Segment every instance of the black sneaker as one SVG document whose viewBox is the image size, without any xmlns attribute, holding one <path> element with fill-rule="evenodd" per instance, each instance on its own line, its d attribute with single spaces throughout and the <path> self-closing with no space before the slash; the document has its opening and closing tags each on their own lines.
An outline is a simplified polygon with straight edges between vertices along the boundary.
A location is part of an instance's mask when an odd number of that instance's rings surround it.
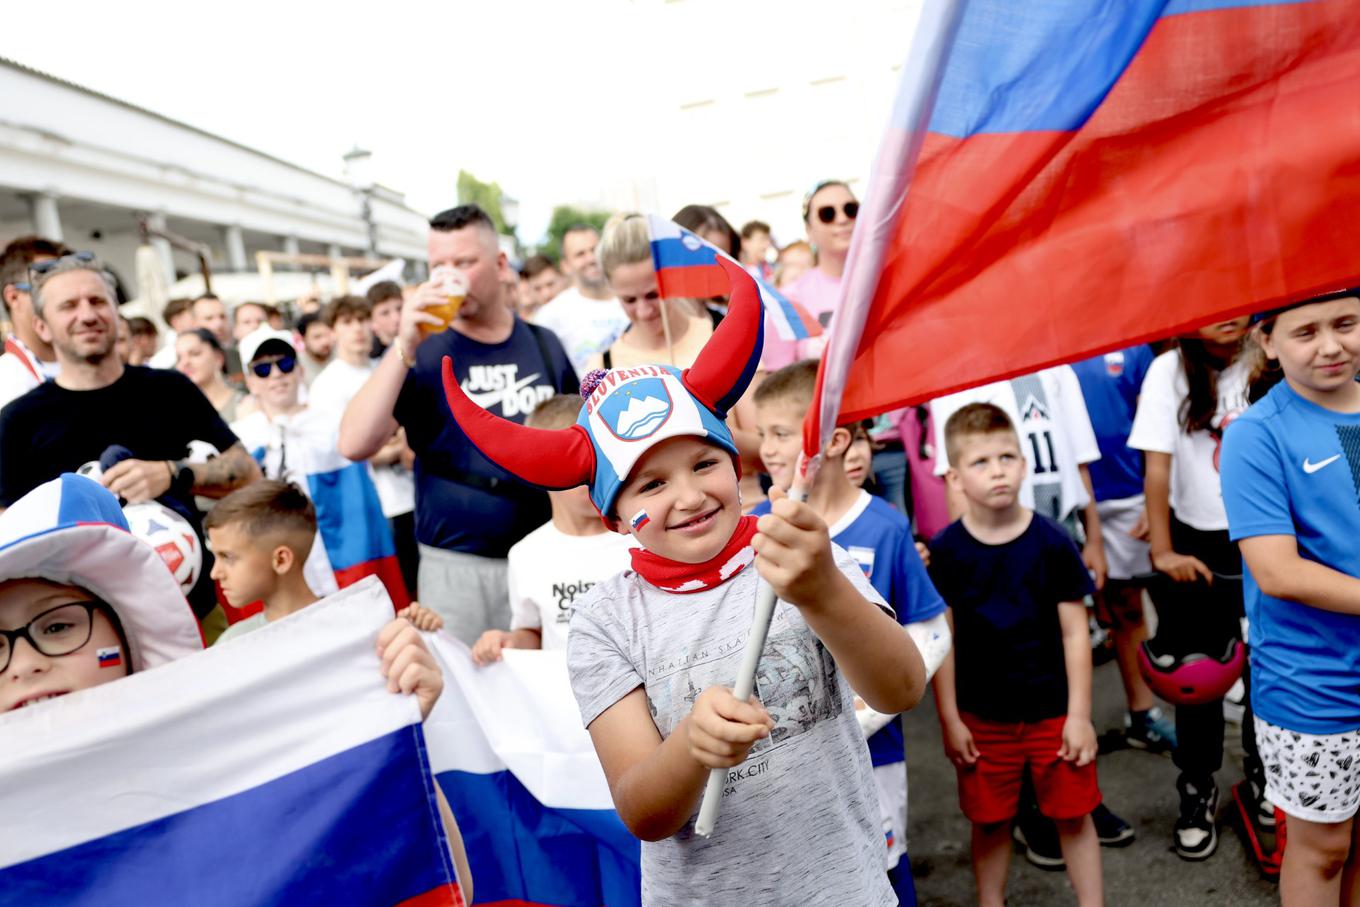
<svg viewBox="0 0 1360 907">
<path fill-rule="evenodd" d="M 1035 812 L 1022 811 L 1012 828 L 1012 838 L 1022 849 L 1025 857 L 1033 866 L 1048 871 L 1060 871 L 1066 868 L 1055 826 L 1052 821 Z"/>
<path fill-rule="evenodd" d="M 1180 796 L 1180 818 L 1176 821 L 1173 838 L 1175 854 L 1186 861 L 1203 861 L 1216 851 L 1217 841 L 1215 818 L 1218 801 L 1218 791 L 1212 780 L 1204 784 L 1196 784 L 1181 777 L 1176 783 Z"/>
<path fill-rule="evenodd" d="M 1104 847 L 1118 848 L 1128 846 L 1135 840 L 1136 834 L 1132 826 L 1124 820 L 1113 813 L 1102 803 L 1093 810 L 1091 814 L 1096 830 L 1100 845 Z"/>
</svg>

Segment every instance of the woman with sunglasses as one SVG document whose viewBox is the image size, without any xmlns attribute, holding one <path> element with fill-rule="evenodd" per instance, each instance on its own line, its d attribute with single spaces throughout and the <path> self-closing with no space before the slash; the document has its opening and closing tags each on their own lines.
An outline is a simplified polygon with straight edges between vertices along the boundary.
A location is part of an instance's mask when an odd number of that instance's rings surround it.
<svg viewBox="0 0 1360 907">
<path fill-rule="evenodd" d="M 229 423 L 237 417 L 237 409 L 245 396 L 242 391 L 227 383 L 224 376 L 226 359 L 225 352 L 216 337 L 206 329 L 198 328 L 179 335 L 175 340 L 176 358 L 175 368 L 191 380 L 203 393 L 223 420 Z"/>
<path fill-rule="evenodd" d="M 782 288 L 783 292 L 817 318 L 824 328 L 828 327 L 837 301 L 859 203 L 845 182 L 835 180 L 817 182 L 804 198 L 802 212 L 808 240 L 816 254 L 816 265 Z M 805 358 L 819 358 L 825 343 L 825 335 L 803 341 L 787 341 L 777 337 L 767 324 L 762 369 L 771 372 Z"/>
</svg>

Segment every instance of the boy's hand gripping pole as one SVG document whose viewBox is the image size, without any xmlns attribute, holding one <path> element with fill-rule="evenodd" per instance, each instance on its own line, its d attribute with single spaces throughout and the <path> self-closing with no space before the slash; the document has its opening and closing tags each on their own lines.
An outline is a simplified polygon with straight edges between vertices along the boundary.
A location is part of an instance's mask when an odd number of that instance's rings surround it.
<svg viewBox="0 0 1360 907">
<path fill-rule="evenodd" d="M 755 606 L 749 638 L 733 689 L 733 695 L 738 701 L 746 702 L 754 692 L 755 678 L 770 626 L 777 596 L 771 585 L 763 577 L 758 580 Z M 695 833 L 707 839 L 713 832 L 725 786 L 727 768 L 714 768 L 710 772 L 695 825 Z M 793 484 L 788 493 L 789 499 L 800 502 L 805 501 L 819 462 L 819 457 L 808 460 L 804 454 L 800 453 Z"/>
</svg>

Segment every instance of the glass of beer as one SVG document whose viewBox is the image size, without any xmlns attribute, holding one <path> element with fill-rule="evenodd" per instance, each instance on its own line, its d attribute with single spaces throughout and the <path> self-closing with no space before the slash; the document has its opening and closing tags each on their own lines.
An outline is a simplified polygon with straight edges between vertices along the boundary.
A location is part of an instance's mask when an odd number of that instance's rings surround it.
<svg viewBox="0 0 1360 907">
<path fill-rule="evenodd" d="M 440 325 L 421 323 L 420 328 L 423 333 L 428 334 L 440 333 L 449 327 L 456 317 L 466 297 L 467 291 L 467 282 L 465 276 L 458 270 L 445 266 L 439 266 L 431 273 L 431 279 L 444 295 L 444 302 L 426 306 L 422 311 L 439 319 Z"/>
</svg>

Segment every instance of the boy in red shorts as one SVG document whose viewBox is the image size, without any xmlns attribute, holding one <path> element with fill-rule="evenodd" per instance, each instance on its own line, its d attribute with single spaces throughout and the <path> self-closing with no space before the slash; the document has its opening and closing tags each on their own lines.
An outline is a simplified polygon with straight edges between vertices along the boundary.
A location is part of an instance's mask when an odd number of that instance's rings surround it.
<svg viewBox="0 0 1360 907">
<path fill-rule="evenodd" d="M 1014 426 L 999 407 L 983 403 L 964 406 L 949 418 L 945 431 L 949 484 L 967 500 L 964 514 L 931 542 L 930 575 L 950 609 L 956 647 L 935 676 L 934 686 L 947 756 L 956 764 L 961 808 L 972 824 L 972 858 L 981 907 L 1002 907 L 1011 852 L 1010 823 L 1015 818 L 1024 774 L 1028 771 L 1042 813 L 1055 822 L 1068 872 L 1080 906 L 1103 904 L 1101 860 L 1098 839 L 1089 813 L 1101 802 L 1095 770 L 1096 738 L 1090 718 L 1092 666 L 1084 597 L 1093 589 L 1079 552 L 1061 527 L 1017 503 L 1027 467 Z"/>
</svg>

